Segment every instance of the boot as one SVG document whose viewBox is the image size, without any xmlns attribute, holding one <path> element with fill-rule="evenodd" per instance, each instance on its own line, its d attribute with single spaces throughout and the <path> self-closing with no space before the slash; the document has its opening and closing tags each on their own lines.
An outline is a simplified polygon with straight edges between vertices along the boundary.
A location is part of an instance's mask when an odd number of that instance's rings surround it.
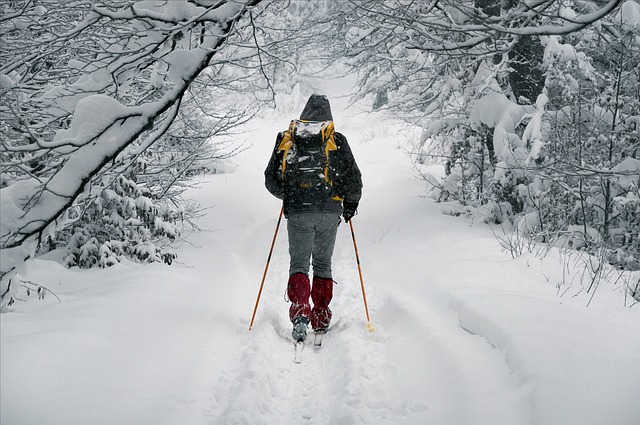
<svg viewBox="0 0 640 425">
<path fill-rule="evenodd" d="M 310 282 L 308 276 L 303 273 L 295 273 L 289 277 L 287 289 L 287 294 L 291 304 L 289 311 L 289 316 L 292 323 L 295 323 L 299 317 L 305 317 L 308 324 L 311 313 L 311 309 L 309 301 L 310 293 Z"/>
<path fill-rule="evenodd" d="M 333 314 L 328 306 L 332 299 L 333 289 L 333 278 L 322 278 L 314 276 L 311 292 L 311 297 L 314 305 L 311 314 L 311 324 L 314 331 L 318 333 L 326 332 L 329 326 Z"/>
<path fill-rule="evenodd" d="M 307 326 L 309 322 L 309 318 L 302 316 L 298 316 L 293 322 L 293 326 L 292 335 L 293 339 L 297 342 L 305 340 L 307 335 Z"/>
</svg>

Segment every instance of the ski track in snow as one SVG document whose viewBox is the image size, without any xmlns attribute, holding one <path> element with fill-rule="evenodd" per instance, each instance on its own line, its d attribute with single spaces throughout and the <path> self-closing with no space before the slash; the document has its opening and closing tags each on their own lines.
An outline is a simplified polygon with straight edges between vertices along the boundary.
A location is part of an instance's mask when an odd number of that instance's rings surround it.
<svg viewBox="0 0 640 425">
<path fill-rule="evenodd" d="M 526 391 L 521 390 L 505 364 L 503 353 L 490 346 L 485 340 L 461 329 L 453 309 L 443 309 L 441 297 L 430 293 L 435 302 L 426 305 L 427 299 L 413 300 L 400 294 L 388 295 L 380 306 L 371 312 L 385 326 L 376 326 L 375 332 L 368 332 L 364 324 L 364 311 L 357 273 L 344 263 L 353 262 L 346 247 L 338 251 L 335 274 L 342 277 L 334 291 L 334 323 L 318 351 L 312 346 L 313 334 L 309 335 L 301 364 L 293 364 L 293 345 L 290 334 L 291 326 L 286 315 L 287 305 L 268 296 L 263 302 L 261 321 L 244 339 L 239 360 L 215 382 L 213 393 L 213 407 L 207 414 L 214 424 L 418 424 L 426 422 L 436 424 L 527 424 Z M 504 402 L 498 406 L 491 402 L 498 395 Z M 281 264 L 275 269 L 286 269 L 286 264 Z"/>
<path fill-rule="evenodd" d="M 384 343 L 377 332 L 371 333 L 362 325 L 363 321 L 354 317 L 341 317 L 338 313 L 349 309 L 352 316 L 364 313 L 359 287 L 353 285 L 343 293 L 343 282 L 337 282 L 332 308 L 336 312 L 330 331 L 324 336 L 323 345 L 320 349 L 313 348 L 313 333 L 309 333 L 300 365 L 293 363 L 294 348 L 291 337 L 291 326 L 287 316 L 288 305 L 278 295 L 278 289 L 274 288 L 262 299 L 259 317 L 252 331 L 244 337 L 237 363 L 228 369 L 216 382 L 213 391 L 213 407 L 207 414 L 214 424 L 337 424 L 394 423 L 410 414 L 413 407 L 408 403 L 402 406 L 390 406 L 386 396 L 391 389 L 391 376 L 393 369 L 384 355 Z M 281 258 L 269 266 L 280 276 L 280 289 L 286 285 L 286 258 Z M 357 272 L 335 272 L 345 281 L 356 282 Z M 371 399 L 362 396 L 376 394 Z"/>
</svg>

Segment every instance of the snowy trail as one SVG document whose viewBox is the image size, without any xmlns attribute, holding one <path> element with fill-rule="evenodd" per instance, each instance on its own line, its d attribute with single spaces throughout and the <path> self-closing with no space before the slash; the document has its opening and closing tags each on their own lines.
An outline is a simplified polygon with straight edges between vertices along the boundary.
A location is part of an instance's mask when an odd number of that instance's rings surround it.
<svg viewBox="0 0 640 425">
<path fill-rule="evenodd" d="M 253 330 L 242 337 L 237 359 L 225 369 L 212 385 L 212 406 L 206 411 L 213 424 L 401 424 L 431 423 L 436 424 L 529 424 L 531 415 L 526 406 L 526 397 L 511 376 L 503 355 L 484 340 L 461 329 L 456 311 L 449 307 L 449 300 L 425 282 L 420 293 L 407 294 L 403 287 L 415 287 L 412 263 L 423 261 L 422 244 L 414 244 L 441 225 L 442 217 L 437 211 L 430 225 L 429 218 L 412 223 L 398 219 L 398 209 L 407 207 L 407 198 L 414 198 L 418 208 L 423 208 L 422 185 L 414 179 L 411 168 L 403 152 L 382 142 L 362 141 L 356 133 L 350 140 L 366 179 L 368 170 L 377 168 L 382 177 L 365 180 L 365 196 L 361 209 L 363 213 L 354 220 L 361 254 L 375 332 L 367 332 L 363 302 L 350 233 L 346 224 L 340 226 L 334 261 L 334 328 L 326 335 L 323 347 L 315 352 L 309 339 L 301 365 L 293 364 L 293 351 L 284 293 L 288 271 L 286 220 L 282 222 Z M 236 235 L 231 263 L 238 264 L 250 258 L 254 264 L 246 264 L 242 274 L 251 284 L 234 277 L 235 285 L 242 285 L 249 299 L 258 288 L 262 265 L 252 259 L 265 258 L 277 217 L 278 201 L 265 197 L 261 174 L 271 148 L 270 143 L 261 142 L 243 156 L 241 166 L 231 174 L 214 177 L 210 194 L 215 194 L 215 211 L 209 213 L 208 222 L 217 222 L 215 216 L 236 218 L 225 231 Z M 411 239 L 385 241 L 397 233 L 394 227 L 385 228 L 383 223 L 395 223 L 401 227 L 414 226 Z M 375 258 L 389 259 L 383 264 L 368 264 L 365 256 L 375 248 Z M 220 234 L 215 232 L 202 245 L 220 244 Z M 243 187 L 242 197 L 238 199 L 238 187 Z M 379 236 L 372 234 L 371 229 L 383 232 Z M 395 203 L 389 193 L 399 197 Z"/>
</svg>

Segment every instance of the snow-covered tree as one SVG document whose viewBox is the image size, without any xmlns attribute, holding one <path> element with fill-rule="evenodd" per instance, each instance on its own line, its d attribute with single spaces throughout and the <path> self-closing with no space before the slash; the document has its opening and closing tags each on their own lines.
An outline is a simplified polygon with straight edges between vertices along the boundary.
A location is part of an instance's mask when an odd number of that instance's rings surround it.
<svg viewBox="0 0 640 425">
<path fill-rule="evenodd" d="M 373 109 L 388 109 L 408 122 L 424 128 L 423 136 L 413 149 L 417 163 L 438 159 L 446 164 L 447 177 L 441 184 L 440 199 L 454 199 L 479 210 L 490 222 L 515 221 L 522 231 L 544 236 L 547 241 L 561 234 L 580 235 L 582 242 L 573 244 L 593 248 L 596 241 L 612 250 L 610 261 L 622 266 L 640 267 L 636 259 L 638 254 L 637 199 L 638 33 L 638 3 L 633 1 L 534 2 L 478 0 L 465 2 L 418 2 L 393 0 L 377 2 L 353 1 L 350 5 L 347 57 L 360 78 L 360 97 L 371 96 Z"/>
<path fill-rule="evenodd" d="M 562 194 L 555 201 L 556 214 L 549 215 L 548 226 L 557 231 L 564 231 L 570 226 L 578 226 L 583 240 L 580 244 L 592 249 L 595 241 L 585 235 L 596 234 L 610 251 L 609 260 L 618 266 L 640 268 L 640 259 L 638 187 L 640 183 L 640 162 L 638 158 L 639 139 L 640 93 L 640 45 L 639 41 L 640 5 L 627 1 L 617 14 L 606 20 L 599 26 L 567 38 L 564 43 L 557 39 L 549 39 L 546 52 L 548 101 L 541 119 L 548 130 L 539 135 L 542 147 L 538 156 L 538 175 L 547 187 L 553 187 Z"/>
<path fill-rule="evenodd" d="M 145 201 L 133 212 L 131 202 L 151 194 L 165 194 L 172 188 L 166 179 L 152 179 L 162 161 L 145 168 L 147 151 L 159 142 L 160 148 L 150 154 L 168 159 L 166 147 L 177 140 L 187 139 L 191 149 L 183 149 L 171 172 L 184 175 L 198 159 L 219 155 L 214 151 L 200 149 L 209 136 L 224 133 L 252 112 L 251 106 L 229 108 L 228 89 L 241 90 L 240 85 L 253 85 L 250 75 L 259 75 L 255 52 L 250 47 L 251 24 L 246 18 L 261 0 L 209 1 L 151 1 L 137 2 L 110 0 L 95 2 L 54 0 L 38 2 L 23 0 L 3 3 L 0 24 L 0 82 L 2 150 L 2 176 L 1 185 L 2 205 L 0 293 L 6 303 L 12 299 L 12 293 L 19 285 L 19 266 L 57 232 L 87 218 L 76 211 L 96 211 L 97 216 L 120 211 L 112 224 L 118 228 L 120 219 L 137 219 L 158 210 Z M 154 214 L 152 232 L 170 233 L 171 221 Z M 209 105 L 209 99 L 200 98 L 209 89 L 220 109 L 196 108 L 201 100 Z M 244 74 L 229 70 L 243 58 Z M 204 112 L 197 118 L 193 112 L 197 109 Z M 148 175 L 138 180 L 138 171 Z M 96 235 L 86 235 L 86 244 Z M 128 209 L 129 217 L 119 215 Z M 105 246 L 106 239 L 96 245 Z"/>
</svg>

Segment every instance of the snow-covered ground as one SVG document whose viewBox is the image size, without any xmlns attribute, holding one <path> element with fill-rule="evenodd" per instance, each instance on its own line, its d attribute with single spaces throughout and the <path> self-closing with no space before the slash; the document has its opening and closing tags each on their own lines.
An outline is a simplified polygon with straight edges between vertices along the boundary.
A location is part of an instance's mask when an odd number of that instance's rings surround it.
<svg viewBox="0 0 640 425">
<path fill-rule="evenodd" d="M 288 262 L 285 221 L 281 227 L 253 329 L 248 328 L 280 205 L 263 187 L 263 173 L 278 131 L 286 128 L 291 117 L 282 114 L 254 121 L 246 136 L 254 145 L 233 159 L 228 172 L 205 177 L 190 195 L 209 210 L 199 223 L 204 230 L 177 250 L 179 263 L 170 266 L 121 263 L 107 270 L 67 270 L 47 257 L 31 263 L 27 278 L 45 285 L 59 296 L 19 304 L 1 319 L 0 417 L 2 425 L 139 424 L 319 424 L 544 425 L 635 425 L 640 423 L 640 307 L 625 308 L 622 285 L 602 285 L 587 308 L 590 295 L 567 282 L 576 272 L 568 269 L 561 254 L 526 253 L 514 260 L 501 249 L 486 224 L 442 214 L 442 205 L 424 196 L 427 189 L 398 143 L 408 131 L 374 116 L 360 115 L 342 99 L 332 96 L 336 128 L 347 136 L 364 176 L 364 196 L 354 223 L 374 332 L 368 330 L 349 226 L 341 225 L 334 257 L 334 324 L 321 349 L 305 348 L 302 364 L 294 364 L 285 297 Z M 292 106 L 296 116 L 304 104 Z"/>
</svg>

